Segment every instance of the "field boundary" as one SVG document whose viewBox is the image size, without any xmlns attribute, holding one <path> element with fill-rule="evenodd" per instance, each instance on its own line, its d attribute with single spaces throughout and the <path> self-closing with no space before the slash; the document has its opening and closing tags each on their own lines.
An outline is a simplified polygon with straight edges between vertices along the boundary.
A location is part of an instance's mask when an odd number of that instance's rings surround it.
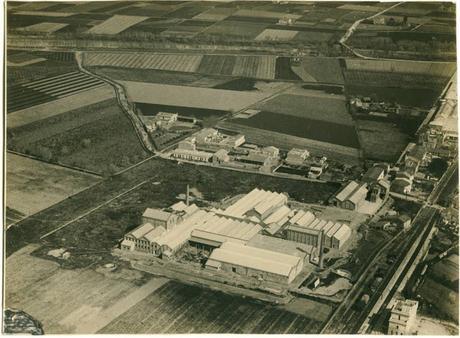
<svg viewBox="0 0 460 338">
<path fill-rule="evenodd" d="M 58 166 L 77 171 L 87 174 L 91 175 L 96 176 L 99 178 L 104 178 L 102 177 L 104 176 L 99 173 L 79 167 L 69 165 L 58 162 L 49 162 L 33 155 L 26 154 L 19 152 L 13 150 L 7 149 L 7 153 L 9 153 L 20 156 L 39 161 L 47 164 L 52 165 Z"/>
</svg>

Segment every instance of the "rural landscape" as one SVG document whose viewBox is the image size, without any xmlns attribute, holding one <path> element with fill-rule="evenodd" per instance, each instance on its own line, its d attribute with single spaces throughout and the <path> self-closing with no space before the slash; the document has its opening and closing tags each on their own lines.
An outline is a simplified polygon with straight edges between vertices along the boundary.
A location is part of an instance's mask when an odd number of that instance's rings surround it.
<svg viewBox="0 0 460 338">
<path fill-rule="evenodd" d="M 206 1 L 8 1 L 5 10 L 5 109 L 4 312 L 3 333 L 40 334 L 143 334 L 178 333 L 452 335 L 458 335 L 458 136 L 456 38 L 456 4 L 448 2 Z"/>
</svg>

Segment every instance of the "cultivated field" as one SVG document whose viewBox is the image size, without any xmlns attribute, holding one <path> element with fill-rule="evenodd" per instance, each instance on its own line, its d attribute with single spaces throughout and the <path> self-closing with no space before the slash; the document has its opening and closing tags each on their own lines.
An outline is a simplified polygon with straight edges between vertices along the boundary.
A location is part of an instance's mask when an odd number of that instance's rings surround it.
<svg viewBox="0 0 460 338">
<path fill-rule="evenodd" d="M 203 55 L 197 55 L 166 54 L 134 53 L 115 53 L 93 52 L 89 52 L 85 54 L 84 64 L 88 66 L 105 66 L 129 68 L 144 69 L 152 69 L 185 72 L 195 72 L 200 65 Z"/>
<path fill-rule="evenodd" d="M 159 278 L 146 277 L 143 273 L 119 267 L 115 272 L 107 272 L 104 268 L 68 270 L 60 268 L 58 264 L 50 260 L 41 259 L 30 255 L 34 250 L 38 249 L 38 245 L 29 245 L 6 259 L 5 290 L 5 303 L 7 307 L 24 310 L 42 323 L 45 333 L 50 334 L 95 333 L 129 308 L 149 295 L 164 284 L 167 280 Z"/>
<path fill-rule="evenodd" d="M 100 181 L 100 177 L 53 165 L 32 159 L 13 154 L 7 153 L 6 164 L 6 205 L 11 208 L 25 215 L 30 215 L 35 213 L 59 202 L 67 197 L 87 188 Z"/>
<path fill-rule="evenodd" d="M 347 70 L 351 70 L 373 72 L 394 73 L 417 74 L 442 77 L 451 77 L 456 69 L 456 64 L 451 62 L 441 62 L 419 61 L 416 62 L 412 61 L 392 60 L 394 61 L 382 60 L 375 61 L 373 60 L 346 59 L 346 66 Z"/>
<path fill-rule="evenodd" d="M 291 94 L 281 94 L 269 100 L 258 106 L 258 109 L 284 115 L 300 117 L 302 118 L 329 122 L 339 124 L 346 126 L 352 126 L 353 122 L 351 116 L 348 112 L 344 96 L 330 95 L 308 90 L 295 88 Z M 298 95 L 304 92 L 304 95 Z"/>
<path fill-rule="evenodd" d="M 88 90 L 72 95 L 56 99 L 53 101 L 40 104 L 31 107 L 16 111 L 7 115 L 7 128 L 14 128 L 47 118 L 61 114 L 71 110 L 76 109 L 112 98 L 114 97 L 114 93 L 113 88 L 107 85 L 102 86 L 92 90 Z"/>
<path fill-rule="evenodd" d="M 174 282 L 170 282 L 161 288 L 116 319 L 99 332 L 104 334 L 125 333 L 149 334 L 162 333 L 274 333 L 280 334 L 285 333 L 318 333 L 323 323 L 309 317 L 300 315 L 269 305 L 230 295 L 193 286 L 189 286 Z"/>
<path fill-rule="evenodd" d="M 233 76 L 238 76 L 254 78 L 269 79 L 274 79 L 275 75 L 275 67 L 276 57 L 272 56 L 240 56 L 236 58 L 234 67 L 232 73 Z"/>
<path fill-rule="evenodd" d="M 278 40 L 290 40 L 294 38 L 297 35 L 298 31 L 290 30 L 265 29 L 261 34 L 259 34 L 255 39 L 256 41 L 267 40 L 277 41 Z"/>
<path fill-rule="evenodd" d="M 237 9 L 231 8 L 213 8 L 208 10 L 193 17 L 193 19 L 201 20 L 218 21 L 223 20 L 233 14 L 236 10 Z"/>
<path fill-rule="evenodd" d="M 57 31 L 67 26 L 69 24 L 63 23 L 57 23 L 43 22 L 41 23 L 36 24 L 22 28 L 21 29 L 21 30 L 26 31 L 44 33 L 52 33 Z"/>
<path fill-rule="evenodd" d="M 302 58 L 300 65 L 296 65 L 292 67 L 293 71 L 301 78 L 305 81 L 312 81 L 312 79 L 318 82 L 330 83 L 337 84 L 343 84 L 344 82 L 343 76 L 340 64 L 339 59 L 331 58 L 310 58 L 304 57 L 306 58 Z"/>
<path fill-rule="evenodd" d="M 82 92 L 98 88 L 104 86 L 103 82 L 90 76 L 80 72 L 71 72 L 68 73 L 39 80 L 24 83 L 8 87 L 7 106 L 9 113 L 34 106 L 40 104 L 69 96 Z"/>
<path fill-rule="evenodd" d="M 245 9 L 241 9 L 234 13 L 234 16 L 246 17 L 257 18 L 273 18 L 278 19 L 285 18 L 298 19 L 302 16 L 301 15 L 291 14 L 281 12 L 269 11 L 259 10 Z"/>
<path fill-rule="evenodd" d="M 264 23 L 251 22 L 247 22 L 232 20 L 231 21 L 232 17 L 225 20 L 218 22 L 211 26 L 202 34 L 211 35 L 216 35 L 221 37 L 230 36 L 234 38 L 237 37 L 241 39 L 251 40 L 258 36 L 268 25 Z"/>
<path fill-rule="evenodd" d="M 356 120 L 355 122 L 361 145 L 363 149 L 364 155 L 367 158 L 376 160 L 392 162 L 397 160 L 403 149 L 405 148 L 409 141 L 408 136 L 401 131 L 391 123 L 363 120 Z"/>
<path fill-rule="evenodd" d="M 237 111 L 258 102 L 270 94 L 265 93 L 259 93 L 235 91 L 181 86 L 166 85 L 127 81 L 119 81 L 127 90 L 129 98 L 133 102 L 178 106 L 230 111 Z"/>
<path fill-rule="evenodd" d="M 142 16 L 115 15 L 107 20 L 92 28 L 87 31 L 88 34 L 103 34 L 114 35 L 119 33 L 138 23 L 148 19 L 148 17 Z"/>
</svg>

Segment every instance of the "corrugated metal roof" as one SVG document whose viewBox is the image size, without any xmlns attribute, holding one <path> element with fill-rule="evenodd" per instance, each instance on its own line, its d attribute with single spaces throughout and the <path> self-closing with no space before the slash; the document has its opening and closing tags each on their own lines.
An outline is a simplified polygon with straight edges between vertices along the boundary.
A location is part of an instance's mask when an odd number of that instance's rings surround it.
<svg viewBox="0 0 460 338">
<path fill-rule="evenodd" d="M 187 208 L 187 206 L 183 201 L 179 201 L 181 202 L 176 203 L 171 206 L 171 210 L 172 209 L 176 211 L 182 211 Z"/>
<path fill-rule="evenodd" d="M 351 235 L 351 231 L 349 227 L 347 225 L 343 224 L 342 224 L 338 231 L 335 233 L 333 237 L 343 243 L 344 242 L 349 239 L 349 238 Z"/>
<path fill-rule="evenodd" d="M 314 235 L 318 235 L 319 233 L 319 231 L 312 229 L 298 226 L 294 225 L 289 225 L 285 228 L 288 230 L 290 230 L 298 232 L 310 234 Z"/>
<path fill-rule="evenodd" d="M 314 222 L 316 221 L 316 217 L 315 216 L 312 212 L 308 211 L 299 219 L 295 223 L 303 227 L 311 227 Z"/>
<path fill-rule="evenodd" d="M 162 234 L 166 232 L 166 230 L 164 227 L 160 226 L 158 227 L 144 235 L 143 237 L 149 241 L 150 242 L 155 242 Z"/>
<path fill-rule="evenodd" d="M 129 233 L 137 239 L 139 239 L 149 232 L 154 229 L 154 227 L 153 225 L 149 223 L 146 223 L 138 227 Z"/>
<path fill-rule="evenodd" d="M 338 200 L 342 202 L 346 200 L 351 193 L 358 187 L 358 183 L 354 181 L 351 181 L 346 185 L 344 189 L 343 189 L 335 196 Z"/>
<path fill-rule="evenodd" d="M 299 219 L 305 215 L 305 211 L 301 210 L 297 211 L 295 215 L 290 219 L 290 223 L 295 224 Z"/>
<path fill-rule="evenodd" d="M 334 226 L 332 226 L 326 234 L 326 236 L 331 238 L 331 236 L 332 238 L 337 231 L 338 231 L 341 226 L 341 224 L 339 223 L 335 223 Z"/>
<path fill-rule="evenodd" d="M 352 192 L 352 193 L 347 199 L 352 202 L 356 205 L 357 204 L 365 198 L 368 192 L 366 185 L 367 184 L 362 184 L 356 189 Z"/>
<path fill-rule="evenodd" d="M 291 213 L 291 209 L 285 205 L 283 205 L 279 207 L 262 221 L 264 221 L 264 223 L 269 224 L 274 223 L 279 221 Z"/>
<path fill-rule="evenodd" d="M 300 258 L 295 256 L 288 255 L 271 251 L 247 246 L 229 242 L 224 242 L 221 247 L 214 250 L 209 259 L 219 262 L 223 262 L 231 264 L 271 273 L 288 277 L 295 266 L 299 264 Z"/>
<path fill-rule="evenodd" d="M 310 245 L 291 241 L 283 239 L 265 235 L 258 234 L 251 239 L 247 244 L 247 246 L 252 247 L 273 251 L 294 256 L 304 258 L 306 254 L 310 254 L 314 247 Z"/>
<path fill-rule="evenodd" d="M 159 220 L 166 221 L 168 220 L 171 215 L 171 213 L 161 210 L 162 209 L 147 208 L 144 212 L 142 216 L 145 217 Z"/>
</svg>

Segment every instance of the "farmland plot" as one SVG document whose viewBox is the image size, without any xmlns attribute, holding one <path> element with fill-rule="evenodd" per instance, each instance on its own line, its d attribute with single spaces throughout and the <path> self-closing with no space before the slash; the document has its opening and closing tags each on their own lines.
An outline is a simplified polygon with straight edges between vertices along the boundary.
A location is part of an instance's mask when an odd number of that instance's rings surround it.
<svg viewBox="0 0 460 338">
<path fill-rule="evenodd" d="M 56 23 L 44 22 L 40 23 L 25 27 L 19 29 L 28 32 L 49 33 L 53 33 L 67 26 L 68 26 L 68 24 L 62 23 Z"/>
<path fill-rule="evenodd" d="M 101 34 L 114 35 L 119 33 L 138 23 L 148 19 L 148 17 L 142 16 L 113 15 L 113 17 L 88 30 L 87 33 L 92 34 Z"/>
<path fill-rule="evenodd" d="M 115 273 L 106 273 L 103 268 L 95 269 L 81 269 L 77 270 L 61 269 L 57 263 L 30 255 L 34 250 L 38 249 L 38 245 L 30 245 L 6 259 L 5 290 L 5 306 L 22 309 L 41 322 L 47 334 L 93 333 L 154 291 L 164 283 L 165 279 L 146 277 L 140 272 L 119 267 Z"/>
<path fill-rule="evenodd" d="M 34 64 L 45 61 L 48 59 L 41 57 L 37 57 L 36 55 L 25 53 L 18 53 L 13 55 L 8 54 L 7 57 L 7 66 L 12 67 L 22 67 Z"/>
<path fill-rule="evenodd" d="M 136 305 L 105 327 L 98 333 L 141 333 L 145 334 L 162 333 L 298 333 L 318 333 L 321 326 L 321 322 L 308 317 L 295 314 L 264 303 L 254 302 L 247 299 L 193 286 L 188 286 L 174 282 L 170 282 Z"/>
<path fill-rule="evenodd" d="M 243 39 L 249 39 L 251 40 L 258 36 L 267 26 L 267 23 L 245 22 L 235 20 L 231 20 L 231 16 L 226 20 L 218 22 L 206 29 L 206 31 L 201 34 L 211 35 L 215 35 L 221 37 L 229 36 L 236 37 Z"/>
<path fill-rule="evenodd" d="M 120 53 L 88 52 L 85 56 L 85 65 L 90 66 L 106 66 L 130 68 L 145 69 L 153 69 L 173 71 L 184 72 L 195 72 L 199 66 L 202 59 L 201 55 L 164 54 Z"/>
<path fill-rule="evenodd" d="M 275 79 L 275 68 L 276 56 L 237 56 L 235 64 L 232 73 L 233 76 L 239 76 L 255 78 L 268 79 Z"/>
<path fill-rule="evenodd" d="M 9 87 L 8 91 L 7 101 L 8 113 L 31 107 L 35 105 L 77 94 L 78 93 L 103 86 L 103 82 L 90 76 L 80 72 L 71 72 L 60 75 Z"/>
<path fill-rule="evenodd" d="M 6 163 L 7 169 L 6 174 L 7 178 L 6 185 L 6 205 L 11 208 L 27 216 L 35 213 L 59 202 L 67 197 L 87 188 L 100 181 L 99 177 L 58 166 L 53 165 L 18 155 L 7 153 Z"/>
<path fill-rule="evenodd" d="M 56 12 L 36 11 L 18 11 L 13 13 L 16 15 L 33 16 L 56 17 L 69 17 L 73 15 L 74 15 L 74 13 Z"/>
<path fill-rule="evenodd" d="M 293 39 L 299 32 L 298 31 L 290 30 L 289 30 L 288 30 L 266 29 L 254 39 L 257 41 L 261 41 L 266 40 L 272 41 L 289 40 Z"/>
<path fill-rule="evenodd" d="M 16 111 L 13 113 L 7 115 L 7 128 L 14 128 L 46 118 L 61 114 L 65 112 L 109 99 L 114 97 L 114 93 L 112 87 L 105 85 L 89 91 L 88 90 L 60 98 L 53 101 L 44 103 L 31 107 Z"/>
<path fill-rule="evenodd" d="M 344 80 L 341 67 L 338 59 L 333 58 L 329 58 L 313 57 L 315 58 L 303 57 L 300 64 L 292 67 L 294 72 L 298 75 L 305 81 L 311 81 L 311 77 L 312 78 L 319 82 L 338 84 L 343 84 Z"/>
<path fill-rule="evenodd" d="M 234 13 L 235 16 L 241 16 L 259 18 L 274 18 L 278 19 L 285 18 L 300 19 L 301 15 L 285 13 L 281 12 L 270 11 L 258 10 L 241 9 Z"/>
<path fill-rule="evenodd" d="M 377 60 L 379 61 L 369 60 L 347 59 L 345 61 L 347 70 L 352 70 L 370 72 L 396 73 L 400 73 L 424 75 L 444 77 L 451 77 L 456 69 L 456 64 L 452 62 L 413 61 L 397 60 Z"/>
<path fill-rule="evenodd" d="M 52 2 L 28 2 L 26 3 L 21 3 L 17 6 L 14 7 L 14 10 L 29 11 L 36 11 L 45 10 L 43 9 L 56 5 Z M 8 10 L 9 10 L 11 5 L 9 3 L 8 6 Z"/>
<path fill-rule="evenodd" d="M 198 88 L 182 86 L 165 85 L 127 81 L 119 81 L 127 90 L 129 98 L 134 102 L 167 105 L 220 110 L 231 111 L 236 111 L 242 109 L 259 101 L 268 96 L 270 94 L 262 93 L 247 92 L 202 88 Z"/>
<path fill-rule="evenodd" d="M 233 14 L 236 10 L 237 9 L 231 8 L 213 8 L 208 10 L 193 17 L 193 19 L 205 20 L 214 21 L 219 21 L 224 19 L 228 17 Z"/>
<path fill-rule="evenodd" d="M 205 74 L 226 75 L 231 75 L 236 61 L 236 56 L 226 55 L 204 55 L 200 64 L 197 70 L 197 72 Z"/>
<path fill-rule="evenodd" d="M 345 98 L 341 96 L 323 94 L 319 91 L 318 95 L 315 91 L 309 91 L 300 89 L 292 92 L 296 93 L 300 90 L 305 91 L 306 95 L 290 94 L 285 94 L 279 95 L 260 105 L 259 105 L 257 109 L 273 112 L 284 115 L 303 117 L 309 119 L 324 121 L 341 124 L 352 127 L 353 123 L 351 116 L 348 112 Z"/>
</svg>

